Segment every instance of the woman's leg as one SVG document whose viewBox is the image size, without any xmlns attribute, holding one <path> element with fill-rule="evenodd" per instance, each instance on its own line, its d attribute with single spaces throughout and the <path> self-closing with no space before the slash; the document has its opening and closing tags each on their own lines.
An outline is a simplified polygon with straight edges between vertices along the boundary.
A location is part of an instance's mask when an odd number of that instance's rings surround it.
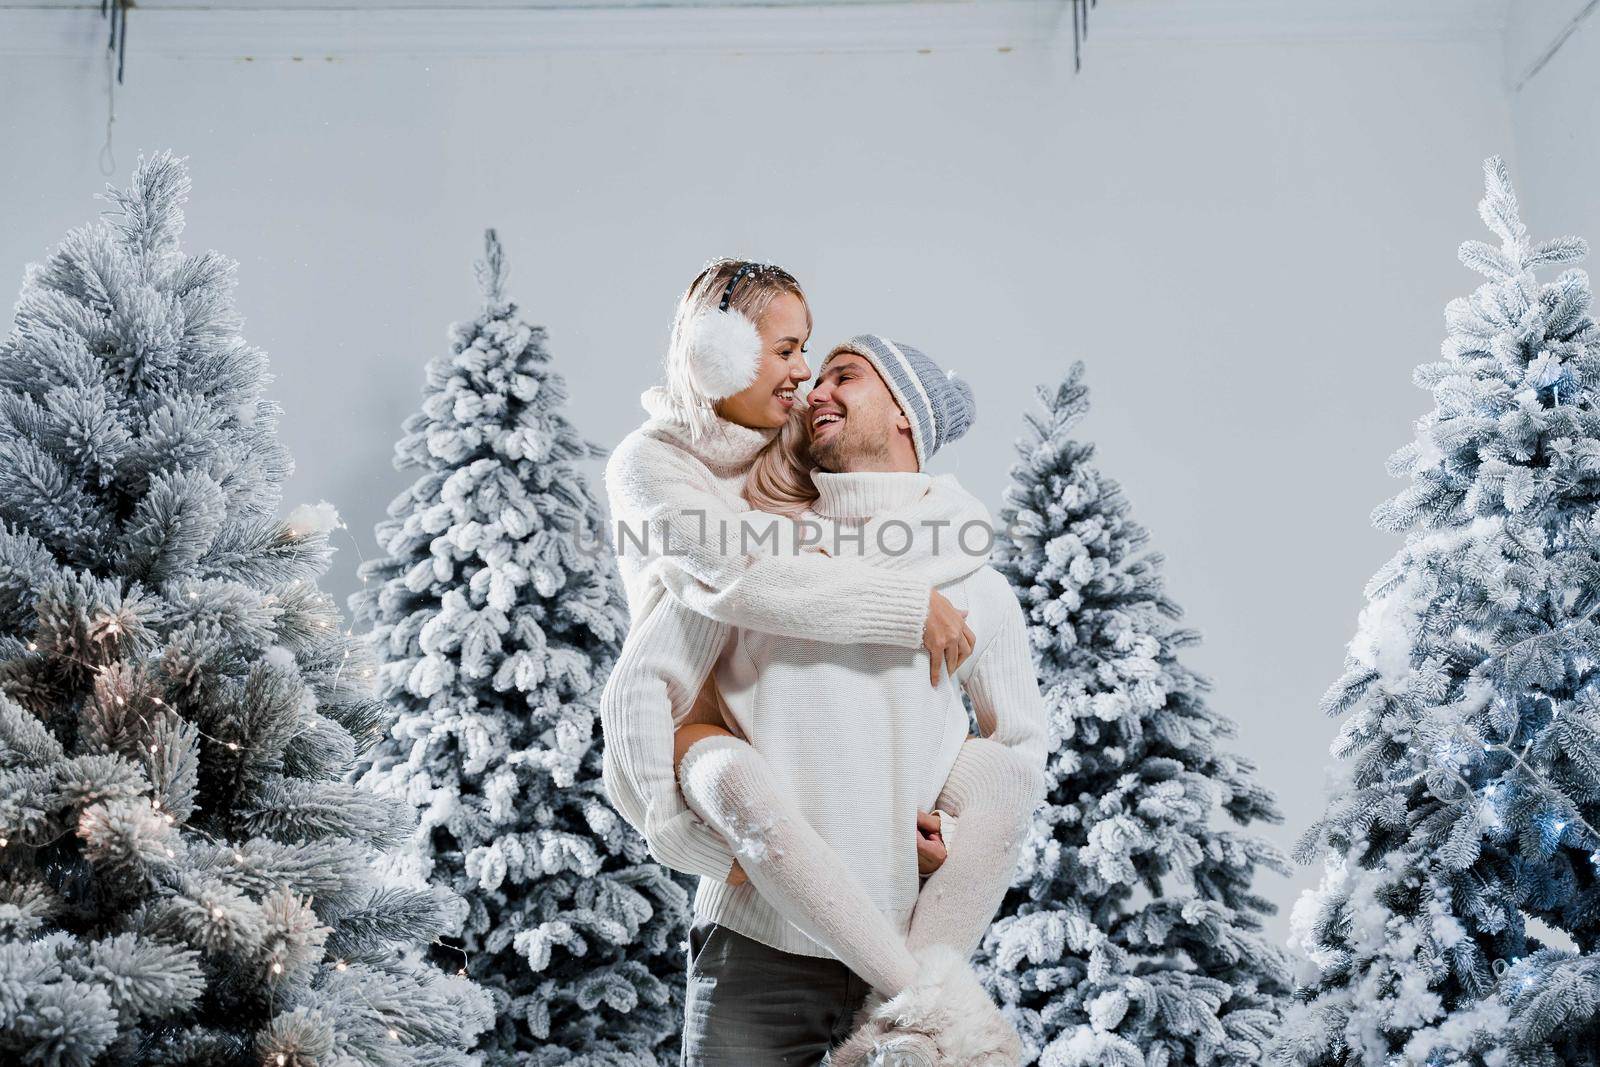
<svg viewBox="0 0 1600 1067">
<path fill-rule="evenodd" d="M 919 967 L 899 933 L 887 920 L 860 882 L 816 832 L 782 788 L 766 761 L 750 744 L 719 727 L 695 724 L 680 727 L 675 742 L 679 786 L 688 806 L 726 838 L 738 858 L 738 864 L 760 895 L 781 915 L 834 954 L 857 975 L 888 997 L 900 992 L 915 979 Z"/>
<path fill-rule="evenodd" d="M 923 882 L 911 920 L 907 943 L 912 952 L 931 944 L 944 944 L 969 959 L 988 929 L 1013 876 L 1025 836 L 1044 793 L 1043 776 L 1009 748 L 989 739 L 969 737 L 963 744 L 936 804 L 957 818 L 946 861 Z"/>
</svg>

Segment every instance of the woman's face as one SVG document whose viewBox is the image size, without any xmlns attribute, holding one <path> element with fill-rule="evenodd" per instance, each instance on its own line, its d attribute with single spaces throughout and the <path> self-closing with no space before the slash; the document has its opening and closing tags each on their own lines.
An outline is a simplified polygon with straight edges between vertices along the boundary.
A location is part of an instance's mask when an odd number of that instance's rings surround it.
<svg viewBox="0 0 1600 1067">
<path fill-rule="evenodd" d="M 810 335 L 807 308 L 800 298 L 790 293 L 782 293 L 770 303 L 757 327 L 764 347 L 756 380 L 740 392 L 717 403 L 715 408 L 719 415 L 733 422 L 752 428 L 775 428 L 783 425 L 796 401 L 794 388 L 812 375 L 802 350 Z"/>
</svg>

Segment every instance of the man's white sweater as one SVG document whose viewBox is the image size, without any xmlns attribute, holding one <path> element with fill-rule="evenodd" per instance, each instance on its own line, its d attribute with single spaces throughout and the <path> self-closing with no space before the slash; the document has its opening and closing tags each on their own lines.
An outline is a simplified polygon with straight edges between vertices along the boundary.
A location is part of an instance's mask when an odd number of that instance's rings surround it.
<svg viewBox="0 0 1600 1067">
<path fill-rule="evenodd" d="M 671 770 L 672 729 L 687 716 L 708 672 L 713 670 L 728 726 L 754 744 L 817 832 L 861 881 L 882 911 L 902 932 L 907 928 L 920 884 L 916 864 L 915 811 L 933 807 L 970 725 L 960 692 L 970 697 L 980 733 L 1018 750 L 1042 770 L 1045 756 L 1045 717 L 1028 648 L 1022 610 L 1004 577 L 955 545 L 953 532 L 907 523 L 914 530 L 906 553 L 891 558 L 902 570 L 935 576 L 937 588 L 968 616 L 976 641 L 973 654 L 954 675 L 931 687 L 927 651 L 868 642 L 846 644 L 779 636 L 716 622 L 667 597 L 632 632 L 602 696 L 606 788 L 615 805 L 643 833 L 660 862 L 703 876 L 694 903 L 695 913 L 788 953 L 831 955 L 769 906 L 749 883 L 734 888 L 725 882 L 734 855 L 728 843 L 684 808 Z M 929 511 L 929 498 L 964 493 L 952 480 L 916 473 L 870 472 L 815 475 L 820 496 L 812 516 L 828 528 L 822 545 L 831 545 L 832 527 L 872 531 L 872 521 Z M 826 585 L 835 604 L 859 595 L 846 585 Z"/>
</svg>

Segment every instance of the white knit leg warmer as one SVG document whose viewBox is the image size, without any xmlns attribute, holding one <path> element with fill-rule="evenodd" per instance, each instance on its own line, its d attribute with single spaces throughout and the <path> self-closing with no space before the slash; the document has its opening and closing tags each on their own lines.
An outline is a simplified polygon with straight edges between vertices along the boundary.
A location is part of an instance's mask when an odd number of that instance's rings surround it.
<svg viewBox="0 0 1600 1067">
<path fill-rule="evenodd" d="M 1032 818 L 1044 795 L 1043 774 L 1006 746 L 985 738 L 971 738 L 963 744 L 936 804 L 957 818 L 957 830 L 944 863 L 924 881 L 913 912 L 907 943 L 913 953 L 931 944 L 947 945 L 968 960 L 986 933 L 1010 883 Z"/>
<path fill-rule="evenodd" d="M 785 792 L 761 755 L 743 739 L 718 735 L 695 741 L 679 764 L 679 784 L 687 805 L 728 840 L 757 893 L 780 914 L 834 954 L 868 984 L 886 996 L 894 996 L 912 982 L 919 968 L 903 939 L 871 899 L 861 882 L 815 831 Z"/>
</svg>

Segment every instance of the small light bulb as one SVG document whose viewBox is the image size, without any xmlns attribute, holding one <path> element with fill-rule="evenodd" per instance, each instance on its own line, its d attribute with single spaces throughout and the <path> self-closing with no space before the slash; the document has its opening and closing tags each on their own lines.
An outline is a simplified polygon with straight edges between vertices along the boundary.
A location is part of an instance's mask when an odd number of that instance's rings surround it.
<svg viewBox="0 0 1600 1067">
<path fill-rule="evenodd" d="M 335 967 L 336 971 L 342 972 L 347 970 L 348 965 L 346 961 L 341 959 L 336 962 Z"/>
<path fill-rule="evenodd" d="M 158 747 L 156 743 L 150 744 L 148 749 L 151 754 L 156 754 L 158 751 Z"/>
<path fill-rule="evenodd" d="M 37 651 L 38 647 L 36 643 L 30 641 L 27 646 L 29 651 Z"/>
<path fill-rule="evenodd" d="M 227 748 L 232 751 L 238 751 L 239 747 L 237 743 L 229 741 L 231 742 L 227 742 Z"/>
<path fill-rule="evenodd" d="M 275 974 L 281 974 L 283 971 L 283 967 L 281 963 L 275 961 L 272 965 L 272 972 Z"/>
<path fill-rule="evenodd" d="M 276 1056 L 276 1062 L 279 1067 L 283 1067 L 286 1063 L 286 1056 L 282 1053 L 278 1053 Z"/>
<path fill-rule="evenodd" d="M 119 695 L 115 695 L 114 699 L 117 706 L 125 706 L 125 702 L 123 697 Z"/>
<path fill-rule="evenodd" d="M 175 821 L 174 817 L 170 814 L 166 814 L 164 817 L 165 821 L 168 825 L 174 825 Z"/>
<path fill-rule="evenodd" d="M 166 849 L 166 853 L 169 858 L 175 858 L 175 851 L 170 848 Z"/>
<path fill-rule="evenodd" d="M 214 907 L 212 915 L 216 919 L 221 919 L 224 915 L 224 910 L 220 907 Z"/>
<path fill-rule="evenodd" d="M 392 1028 L 389 1031 L 389 1035 L 392 1040 L 398 1040 L 399 1036 L 397 1031 Z"/>
</svg>

